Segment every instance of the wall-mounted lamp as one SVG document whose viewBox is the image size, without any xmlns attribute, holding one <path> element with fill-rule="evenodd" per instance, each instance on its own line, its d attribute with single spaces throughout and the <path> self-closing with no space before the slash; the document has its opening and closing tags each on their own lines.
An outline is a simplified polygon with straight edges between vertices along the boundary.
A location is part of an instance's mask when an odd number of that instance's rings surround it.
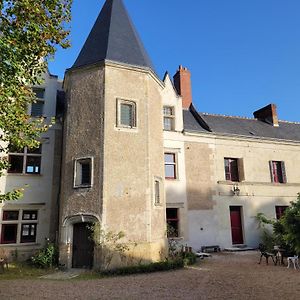
<svg viewBox="0 0 300 300">
<path fill-rule="evenodd" d="M 240 192 L 239 186 L 238 185 L 234 185 L 232 189 L 233 195 L 235 196 L 239 196 Z"/>
</svg>

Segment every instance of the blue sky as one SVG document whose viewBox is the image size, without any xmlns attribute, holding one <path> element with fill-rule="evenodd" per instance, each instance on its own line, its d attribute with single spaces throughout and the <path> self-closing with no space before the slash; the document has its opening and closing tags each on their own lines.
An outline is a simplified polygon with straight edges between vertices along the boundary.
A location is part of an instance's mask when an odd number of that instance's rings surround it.
<svg viewBox="0 0 300 300">
<path fill-rule="evenodd" d="M 173 76 L 180 63 L 192 71 L 193 101 L 199 111 L 220 114 L 251 117 L 254 110 L 274 102 L 278 107 L 279 119 L 300 122 L 300 0 L 294 0 L 141 0 L 123 0 L 132 18 L 161 79 L 167 70 Z M 65 69 L 72 66 L 105 0 L 74 0 L 72 16 L 71 33 L 72 48 L 58 51 L 54 61 L 50 63 L 49 70 L 63 79 Z"/>
</svg>

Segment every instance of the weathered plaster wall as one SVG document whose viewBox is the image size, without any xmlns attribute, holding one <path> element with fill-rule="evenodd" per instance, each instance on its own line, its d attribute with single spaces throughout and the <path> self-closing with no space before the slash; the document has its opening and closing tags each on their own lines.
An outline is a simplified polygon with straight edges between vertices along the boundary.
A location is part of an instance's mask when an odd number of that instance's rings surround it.
<svg viewBox="0 0 300 300">
<path fill-rule="evenodd" d="M 103 223 L 111 230 L 117 232 L 121 230 L 125 232 L 127 241 L 132 241 L 141 244 L 148 244 L 148 247 L 143 246 L 143 257 L 156 260 L 161 256 L 153 244 L 157 244 L 160 251 L 164 250 L 165 236 L 165 198 L 161 199 L 161 206 L 154 206 L 154 177 L 163 178 L 163 143 L 161 126 L 162 114 L 162 106 L 159 83 L 147 72 L 109 65 L 105 69 L 105 134 L 104 157 Z M 135 101 L 137 109 L 137 127 L 133 129 L 119 128 L 116 123 L 117 109 L 117 98 Z"/>
<path fill-rule="evenodd" d="M 102 204 L 102 179 L 103 157 L 103 143 L 104 139 L 103 132 L 103 112 L 104 100 L 103 95 L 104 73 L 102 67 L 95 67 L 97 68 L 81 69 L 77 71 L 72 71 L 66 75 L 65 84 L 67 107 L 67 112 L 64 124 L 64 144 L 62 181 L 61 196 L 61 213 L 60 218 L 61 222 L 68 217 L 82 212 L 100 215 Z M 74 160 L 83 157 L 94 157 L 94 185 L 90 188 L 74 189 L 73 185 L 74 181 Z"/>
</svg>

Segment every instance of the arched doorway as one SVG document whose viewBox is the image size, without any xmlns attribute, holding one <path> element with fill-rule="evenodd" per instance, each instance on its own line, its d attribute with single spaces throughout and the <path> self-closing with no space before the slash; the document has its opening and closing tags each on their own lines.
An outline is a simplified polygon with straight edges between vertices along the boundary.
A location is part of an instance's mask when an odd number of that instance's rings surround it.
<svg viewBox="0 0 300 300">
<path fill-rule="evenodd" d="M 90 230 L 89 228 L 91 224 L 96 223 L 100 223 L 100 217 L 96 215 L 90 214 L 77 214 L 65 218 L 62 224 L 60 235 L 60 264 L 65 266 L 68 268 L 90 268 L 94 267 L 94 244 L 90 237 L 91 237 Z"/>
<path fill-rule="evenodd" d="M 91 269 L 93 267 L 94 249 L 94 243 L 91 236 L 91 227 L 92 223 L 77 223 L 73 225 L 73 246 L 72 253 L 73 251 L 72 260 L 72 268 L 87 268 Z"/>
</svg>

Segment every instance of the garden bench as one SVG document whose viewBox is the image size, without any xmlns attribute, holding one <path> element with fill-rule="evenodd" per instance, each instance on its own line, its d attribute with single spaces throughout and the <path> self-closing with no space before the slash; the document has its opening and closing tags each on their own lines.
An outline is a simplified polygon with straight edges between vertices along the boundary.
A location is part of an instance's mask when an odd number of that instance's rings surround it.
<svg viewBox="0 0 300 300">
<path fill-rule="evenodd" d="M 259 250 L 261 254 L 260 259 L 258 264 L 260 264 L 263 257 L 265 257 L 266 261 L 267 266 L 268 264 L 270 256 L 275 266 L 277 263 L 276 254 L 269 252 L 266 251 L 266 247 L 262 244 L 259 244 Z"/>
<path fill-rule="evenodd" d="M 208 246 L 202 246 L 201 248 L 201 252 L 205 253 L 208 252 L 220 252 L 221 250 L 219 246 L 217 245 L 212 245 Z"/>
</svg>

